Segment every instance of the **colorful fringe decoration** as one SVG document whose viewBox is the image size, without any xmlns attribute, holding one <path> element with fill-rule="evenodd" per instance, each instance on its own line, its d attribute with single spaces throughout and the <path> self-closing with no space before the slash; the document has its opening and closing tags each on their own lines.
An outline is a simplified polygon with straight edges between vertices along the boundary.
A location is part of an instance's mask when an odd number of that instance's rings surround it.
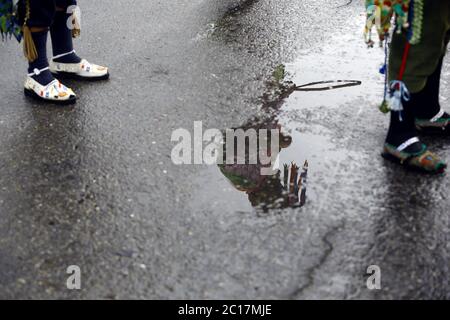
<svg viewBox="0 0 450 320">
<path fill-rule="evenodd" d="M 397 32 L 401 33 L 403 29 L 409 29 L 409 12 L 411 0 L 366 0 L 367 19 L 364 33 L 365 35 L 366 42 L 369 46 L 373 46 L 374 42 L 372 39 L 372 30 L 375 26 L 381 42 L 382 43 L 391 30 L 393 16 L 395 16 L 395 20 L 397 28 Z"/>
<path fill-rule="evenodd" d="M 375 25 L 380 39 L 381 47 L 385 41 L 385 62 L 379 73 L 385 74 L 385 80 L 384 99 L 380 107 L 380 111 L 387 113 L 392 110 L 399 113 L 400 122 L 402 121 L 403 101 L 409 101 L 410 95 L 407 87 L 403 81 L 403 79 L 411 46 L 420 43 L 422 37 L 423 23 L 424 0 L 366 0 L 367 20 L 365 30 L 365 40 L 369 47 L 373 47 L 374 42 L 371 38 L 372 30 Z M 388 41 L 392 26 L 392 21 L 395 15 L 395 29 L 397 33 L 407 32 L 408 41 L 404 50 L 402 62 L 397 79 L 388 84 L 388 68 L 387 64 L 388 50 L 389 45 Z"/>
<path fill-rule="evenodd" d="M 410 9 L 409 14 L 410 24 L 411 24 L 408 36 L 411 45 L 416 45 L 420 43 L 422 37 L 423 27 L 424 4 L 424 0 L 412 0 Z"/>
<path fill-rule="evenodd" d="M 17 0 L 0 0 L 0 33 L 3 40 L 10 38 L 14 36 L 19 43 L 22 39 L 22 32 L 21 27 L 19 24 L 17 13 Z"/>
</svg>

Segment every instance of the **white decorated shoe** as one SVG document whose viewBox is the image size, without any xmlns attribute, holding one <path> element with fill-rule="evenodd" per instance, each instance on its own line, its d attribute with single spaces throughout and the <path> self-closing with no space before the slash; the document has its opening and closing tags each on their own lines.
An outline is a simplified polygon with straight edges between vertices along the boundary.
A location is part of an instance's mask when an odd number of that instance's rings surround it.
<svg viewBox="0 0 450 320">
<path fill-rule="evenodd" d="M 75 53 L 74 49 L 73 51 L 56 56 L 52 58 L 49 62 L 50 70 L 55 77 L 62 78 L 68 78 L 82 80 L 88 80 L 92 81 L 99 80 L 105 80 L 109 78 L 109 72 L 107 67 L 105 67 L 89 63 L 87 60 L 83 59 L 78 63 L 67 63 L 55 62 L 56 59 Z"/>
<path fill-rule="evenodd" d="M 33 73 L 28 74 L 24 86 L 24 91 L 25 95 L 36 99 L 42 101 L 65 105 L 72 104 L 76 102 L 76 96 L 73 91 L 62 84 L 56 79 L 44 86 L 31 77 L 39 74 L 50 69 L 48 67 L 40 70 L 35 69 Z"/>
</svg>

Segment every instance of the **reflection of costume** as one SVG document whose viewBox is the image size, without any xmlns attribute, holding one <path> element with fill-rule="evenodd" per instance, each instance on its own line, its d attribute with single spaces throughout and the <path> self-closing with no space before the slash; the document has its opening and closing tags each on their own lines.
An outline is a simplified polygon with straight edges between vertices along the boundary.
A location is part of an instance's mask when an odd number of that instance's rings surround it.
<svg viewBox="0 0 450 320">
<path fill-rule="evenodd" d="M 220 171 L 236 189 L 246 193 L 252 206 L 257 207 L 266 211 L 270 209 L 301 206 L 305 205 L 307 165 L 306 163 L 303 172 L 299 175 L 299 169 L 295 163 L 284 166 L 283 178 L 281 178 L 281 172 L 279 171 L 273 175 L 261 175 L 262 168 L 269 167 L 261 164 L 248 164 L 249 156 L 248 151 L 250 151 L 246 142 L 246 164 L 237 164 L 236 151 L 235 154 L 234 164 L 229 164 L 219 165 Z M 249 129 L 254 129 L 257 131 L 260 129 L 265 129 L 270 132 L 271 129 L 280 129 L 276 121 L 270 118 L 268 121 L 262 123 L 251 123 L 241 128 L 245 131 Z M 291 137 L 285 136 L 280 133 L 280 150 L 289 146 L 291 142 Z M 270 134 L 269 137 L 267 150 L 271 150 Z M 226 158 L 226 144 L 224 144 L 224 158 Z M 260 147 L 259 140 L 258 147 Z"/>
</svg>

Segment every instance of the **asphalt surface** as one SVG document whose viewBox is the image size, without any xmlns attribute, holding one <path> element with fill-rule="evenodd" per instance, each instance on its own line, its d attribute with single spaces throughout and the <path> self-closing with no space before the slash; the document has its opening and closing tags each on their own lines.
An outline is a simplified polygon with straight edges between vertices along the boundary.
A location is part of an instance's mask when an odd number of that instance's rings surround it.
<svg viewBox="0 0 450 320">
<path fill-rule="evenodd" d="M 16 42 L 1 43 L 0 64 L 0 299 L 73 299 L 204 299 L 281 299 L 371 299 L 450 298 L 449 269 L 449 176 L 434 177 L 407 172 L 385 162 L 379 155 L 388 121 L 377 109 L 383 81 L 376 71 L 383 58 L 381 50 L 367 51 L 361 38 L 363 8 L 357 3 L 338 8 L 346 1 L 329 0 L 191 1 L 81 1 L 83 33 L 75 48 L 84 58 L 110 67 L 112 76 L 109 82 L 95 83 L 67 82 L 80 96 L 76 107 L 61 108 L 36 104 L 22 97 L 22 83 L 26 66 Z M 300 206 L 284 205 L 273 196 L 280 184 L 267 183 L 260 193 L 245 189 L 235 183 L 227 169 L 204 165 L 174 165 L 171 160 L 171 132 L 182 127 L 193 131 L 194 121 L 203 121 L 203 128 L 282 128 L 288 138 L 280 157 L 281 164 L 309 162 L 306 202 Z M 330 80 L 360 80 L 361 86 L 318 92 L 295 92 L 282 101 L 270 81 L 278 65 L 286 63 L 287 79 L 299 84 Z M 82 272 L 82 290 L 74 291 L 66 289 L 67 266 L 79 265 Z M 382 273 L 382 290 L 369 291 L 366 284 L 368 266 L 379 265 Z M 426 139 L 431 148 L 450 161 L 449 141 Z M 446 62 L 442 94 L 443 106 L 449 102 L 450 65 Z"/>
</svg>

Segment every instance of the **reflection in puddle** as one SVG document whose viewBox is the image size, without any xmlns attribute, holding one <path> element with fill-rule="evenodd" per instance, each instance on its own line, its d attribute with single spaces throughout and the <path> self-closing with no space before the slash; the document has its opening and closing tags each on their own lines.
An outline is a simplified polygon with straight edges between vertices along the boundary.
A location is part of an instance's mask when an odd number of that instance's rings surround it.
<svg viewBox="0 0 450 320">
<path fill-rule="evenodd" d="M 282 65 L 274 70 L 272 82 L 268 83 L 268 91 L 263 97 L 264 102 L 261 109 L 263 113 L 259 118 L 252 120 L 238 128 L 233 128 L 233 131 L 239 131 L 248 132 L 252 130 L 258 132 L 264 129 L 268 131 L 277 130 L 278 134 L 278 144 L 274 144 L 276 150 L 272 150 L 272 142 L 270 136 L 263 142 L 258 135 L 258 153 L 260 153 L 263 146 L 268 145 L 262 152 L 267 152 L 267 156 L 271 156 L 271 152 L 277 152 L 277 160 L 272 168 L 274 172 L 270 175 L 263 175 L 264 168 L 263 164 L 250 164 L 250 143 L 248 139 L 245 140 L 245 164 L 239 164 L 236 149 L 234 155 L 234 161 L 219 166 L 221 172 L 235 189 L 246 194 L 252 206 L 265 212 L 274 209 L 281 209 L 291 207 L 302 207 L 306 204 L 307 196 L 307 182 L 310 162 L 322 161 L 316 157 L 323 153 L 325 148 L 327 154 L 336 160 L 341 158 L 333 152 L 333 146 L 322 136 L 309 133 L 299 133 L 299 122 L 290 120 L 282 109 L 286 98 L 296 91 L 325 91 L 350 87 L 360 86 L 362 81 L 354 80 L 343 80 L 312 82 L 302 86 L 297 86 L 290 82 L 284 82 L 285 71 Z M 224 159 L 226 159 L 226 141 L 223 150 Z M 234 147 L 239 145 L 236 137 Z"/>
<path fill-rule="evenodd" d="M 307 84 L 301 85 L 295 87 L 295 91 L 324 91 L 343 88 L 349 87 L 358 86 L 362 84 L 362 82 L 358 80 L 331 80 L 327 81 L 322 81 L 312 82 Z"/>
<path fill-rule="evenodd" d="M 282 150 L 290 147 L 292 143 L 292 137 L 281 132 L 281 127 L 276 119 L 272 117 L 263 121 L 254 120 L 239 128 L 235 128 L 234 130 L 242 129 L 246 132 L 251 129 L 258 131 L 262 129 L 271 130 L 276 130 L 279 132 L 278 141 L 278 156 L 274 168 L 274 173 L 271 175 L 262 174 L 264 167 L 269 167 L 270 165 L 265 166 L 258 162 L 258 164 L 249 164 L 249 140 L 246 138 L 245 145 L 246 154 L 245 164 L 238 164 L 237 152 L 234 153 L 234 160 L 233 164 L 224 164 L 219 166 L 221 172 L 233 186 L 236 189 L 247 194 L 249 200 L 252 206 L 266 212 L 272 209 L 280 209 L 290 207 L 300 207 L 304 205 L 306 201 L 306 186 L 308 170 L 308 162 L 303 160 L 304 164 L 302 168 L 299 167 L 298 157 L 291 159 L 287 162 L 284 162 L 284 157 L 281 156 Z M 272 147 L 272 142 L 269 134 L 267 141 L 262 141 L 258 135 L 258 154 L 262 145 L 267 144 L 268 156 Z M 226 142 L 223 153 L 226 159 Z M 238 145 L 236 140 L 234 146 Z"/>
<path fill-rule="evenodd" d="M 354 27 L 364 23 L 364 17 L 360 15 L 346 32 L 338 31 L 329 44 L 320 42 L 316 45 L 302 45 L 294 52 L 299 57 L 285 66 L 281 65 L 275 69 L 263 95 L 257 118 L 235 126 L 244 131 L 263 128 L 269 131 L 278 127 L 281 131 L 278 162 L 276 167 L 278 171 L 270 176 L 261 175 L 261 166 L 248 164 L 221 165 L 209 176 L 202 179 L 202 197 L 209 207 L 213 198 L 213 204 L 240 212 L 248 212 L 250 205 L 258 211 L 278 211 L 277 208 L 303 207 L 302 212 L 321 212 L 327 205 L 329 194 L 342 191 L 335 186 L 340 186 L 341 172 L 350 170 L 360 160 L 366 160 L 366 156 L 357 145 L 348 144 L 358 132 L 360 122 L 362 127 L 365 108 L 371 108 L 367 101 L 380 101 L 379 83 L 383 81 L 376 72 L 367 72 L 368 64 L 378 70 L 378 61 L 382 61 L 382 51 L 369 57 L 374 61 L 367 61 L 367 49 L 363 41 L 354 36 Z M 211 38 L 222 43 L 235 42 L 232 47 L 249 52 L 254 50 L 254 39 L 261 39 L 261 34 L 253 35 L 250 21 L 247 26 L 245 19 L 232 14 L 215 24 Z M 347 124 L 353 124 L 350 119 L 361 120 L 353 127 Z M 295 83 L 285 83 L 286 75 Z M 277 56 L 267 58 L 271 61 L 279 61 Z M 221 190 L 219 198 L 216 193 Z"/>
<path fill-rule="evenodd" d="M 261 153 L 277 161 L 264 165 L 259 161 L 255 164 L 251 164 L 249 150 L 251 150 L 250 139 L 245 139 L 245 159 L 244 164 L 240 164 L 236 148 L 234 154 L 234 162 L 225 161 L 223 165 L 219 165 L 220 171 L 235 189 L 246 194 L 250 203 L 253 207 L 266 212 L 273 209 L 294 208 L 303 207 L 306 202 L 308 170 L 309 165 L 304 148 L 298 145 L 298 140 L 294 142 L 291 134 L 286 133 L 286 121 L 280 121 L 279 114 L 285 99 L 296 89 L 293 84 L 284 82 L 285 73 L 284 66 L 279 66 L 274 70 L 271 82 L 267 83 L 267 91 L 263 96 L 262 114 L 240 127 L 232 130 L 246 132 L 267 130 L 267 132 L 276 132 L 276 135 L 257 136 L 257 152 L 261 157 Z M 227 142 L 225 141 L 223 151 L 223 157 L 227 160 Z M 240 146 L 235 136 L 234 146 Z M 298 136 L 296 130 L 291 130 L 294 136 Z M 262 174 L 268 170 L 272 174 Z"/>
<path fill-rule="evenodd" d="M 278 171 L 271 176 L 262 176 L 260 172 L 261 166 L 255 165 L 220 165 L 220 170 L 234 188 L 247 195 L 252 206 L 267 211 L 275 208 L 300 207 L 308 204 L 307 199 L 322 201 L 323 181 L 334 180 L 339 170 L 339 165 L 353 152 L 347 148 L 343 149 L 336 134 L 341 128 L 334 115 L 339 112 L 341 118 L 345 114 L 359 116 L 367 106 L 363 102 L 369 100 L 378 101 L 379 92 L 377 83 L 381 81 L 380 77 L 375 73 L 368 75 L 366 66 L 367 60 L 364 55 L 366 47 L 358 42 L 353 33 L 349 32 L 335 39 L 340 45 L 324 46 L 317 48 L 313 47 L 302 51 L 299 59 L 286 67 L 280 66 L 275 69 L 272 80 L 263 96 L 263 103 L 259 120 L 253 120 L 241 127 L 244 131 L 248 129 L 258 130 L 262 128 L 269 130 L 276 128 L 285 133 L 280 133 L 279 155 L 276 167 Z M 285 82 L 286 69 L 297 85 Z M 308 177 L 313 182 L 308 188 L 306 181 Z M 348 49 L 351 42 L 353 50 Z M 380 57 L 372 56 L 375 60 Z"/>
<path fill-rule="evenodd" d="M 290 166 L 286 164 L 284 166 L 284 188 L 288 194 L 289 204 L 293 205 L 298 202 L 302 207 L 305 203 L 306 199 L 307 177 L 309 164 L 307 160 L 306 160 L 301 171 L 299 167 L 293 162 Z"/>
</svg>

